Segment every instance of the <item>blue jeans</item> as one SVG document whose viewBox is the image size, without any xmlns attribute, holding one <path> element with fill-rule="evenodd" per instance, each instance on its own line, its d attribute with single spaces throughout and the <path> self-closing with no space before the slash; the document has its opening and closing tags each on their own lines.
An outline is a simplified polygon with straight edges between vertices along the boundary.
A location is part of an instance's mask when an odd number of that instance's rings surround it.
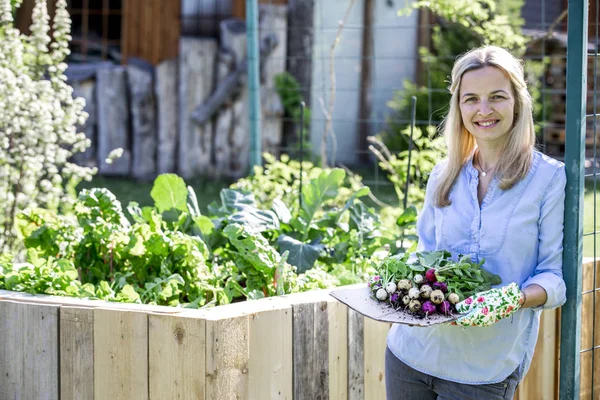
<svg viewBox="0 0 600 400">
<path fill-rule="evenodd" d="M 434 377 L 413 369 L 398 359 L 388 348 L 385 355 L 385 375 L 387 400 L 508 400 L 513 399 L 519 380 L 518 368 L 507 378 L 501 382 L 492 384 L 474 385 L 458 383 Z"/>
</svg>

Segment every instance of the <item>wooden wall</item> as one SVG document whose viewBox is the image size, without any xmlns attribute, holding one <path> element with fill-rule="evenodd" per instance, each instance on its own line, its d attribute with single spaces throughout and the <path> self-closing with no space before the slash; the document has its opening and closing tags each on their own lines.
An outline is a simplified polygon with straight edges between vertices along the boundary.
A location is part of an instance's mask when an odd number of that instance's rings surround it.
<svg viewBox="0 0 600 400">
<path fill-rule="evenodd" d="M 246 15 L 246 0 L 232 0 L 232 15 L 234 18 L 245 19 Z M 259 4 L 288 4 L 288 0 L 259 0 Z"/>
<path fill-rule="evenodd" d="M 200 311 L 152 306 L 112 303 L 0 291 L 0 398 L 43 398 L 47 399 L 146 400 L 171 398 L 188 399 L 310 399 L 372 400 L 385 398 L 385 377 L 384 364 L 385 338 L 391 325 L 365 318 L 330 297 L 326 290 L 233 304 Z M 558 314 L 555 310 L 542 313 L 542 328 L 535 357 L 529 373 L 518 389 L 517 399 L 557 399 Z M 582 377 L 582 400 L 585 392 L 583 386 L 586 378 Z"/>
<path fill-rule="evenodd" d="M 178 53 L 181 28 L 180 16 L 181 12 L 181 0 L 123 0 L 123 8 L 121 50 L 124 62 L 130 57 L 137 57 L 155 65 L 165 60 L 177 57 Z"/>
</svg>

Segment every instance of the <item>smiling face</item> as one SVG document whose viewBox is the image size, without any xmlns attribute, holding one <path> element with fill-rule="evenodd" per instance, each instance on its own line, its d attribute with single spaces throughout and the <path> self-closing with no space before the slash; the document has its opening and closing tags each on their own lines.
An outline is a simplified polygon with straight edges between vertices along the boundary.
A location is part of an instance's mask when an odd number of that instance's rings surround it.
<svg viewBox="0 0 600 400">
<path fill-rule="evenodd" d="M 476 139 L 478 143 L 483 141 L 493 145 L 503 143 L 511 129 L 514 121 L 515 99 L 509 78 L 498 68 L 487 66 L 482 68 L 469 71 L 463 74 L 460 85 L 459 94 L 459 102 L 462 121 L 464 126 Z"/>
</svg>

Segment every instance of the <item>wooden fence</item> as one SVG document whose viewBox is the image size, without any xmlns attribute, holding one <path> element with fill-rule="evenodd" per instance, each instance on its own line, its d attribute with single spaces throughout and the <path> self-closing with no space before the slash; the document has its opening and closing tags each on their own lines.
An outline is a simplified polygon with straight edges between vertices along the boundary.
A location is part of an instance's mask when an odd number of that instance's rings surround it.
<svg viewBox="0 0 600 400">
<path fill-rule="evenodd" d="M 384 355 L 386 335 L 390 325 L 365 318 L 330 297 L 325 290 L 233 304 L 206 310 L 189 310 L 153 306 L 122 304 L 0 291 L 0 399 L 20 400 L 87 399 L 106 400 L 187 399 L 385 399 Z M 518 389 L 517 399 L 555 399 L 558 391 L 559 311 L 545 311 L 542 315 L 540 335 L 533 364 L 527 376 Z M 585 354 L 582 358 L 582 398 L 589 398 L 589 381 L 591 374 Z M 582 345 L 590 343 L 590 320 L 584 318 Z M 584 276 L 589 276 L 593 263 L 587 263 Z M 585 311 L 589 305 L 584 296 L 584 316 L 592 314 Z"/>
</svg>

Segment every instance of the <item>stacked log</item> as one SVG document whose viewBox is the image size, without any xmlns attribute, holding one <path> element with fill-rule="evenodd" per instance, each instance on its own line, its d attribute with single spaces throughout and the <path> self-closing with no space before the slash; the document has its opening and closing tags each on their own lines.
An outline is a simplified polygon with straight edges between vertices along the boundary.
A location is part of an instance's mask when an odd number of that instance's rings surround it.
<svg viewBox="0 0 600 400">
<path fill-rule="evenodd" d="M 177 59 L 173 59 L 162 62 L 156 67 L 156 77 L 155 88 L 157 107 L 157 135 L 158 133 L 157 170 L 158 173 L 172 173 L 176 171 L 176 153 L 178 137 L 178 101 L 177 97 L 178 67 Z"/>
<path fill-rule="evenodd" d="M 101 175 L 130 176 L 131 152 L 129 142 L 129 110 L 127 101 L 126 68 L 120 66 L 97 70 L 97 90 L 98 122 L 98 155 L 99 171 Z M 104 161 L 111 152 L 118 148 L 123 148 L 123 155 L 109 164 Z"/>
<path fill-rule="evenodd" d="M 243 20 L 232 19 L 221 22 L 220 40 L 184 37 L 180 39 L 179 58 L 168 60 L 154 66 L 142 60 L 129 58 L 127 67 L 106 63 L 73 69 L 70 83 L 74 86 L 74 95 L 86 99 L 86 110 L 90 116 L 86 124 L 78 128 L 92 141 L 92 147 L 73 159 L 81 165 L 98 165 L 101 175 L 132 177 L 138 180 L 151 180 L 161 173 L 179 173 L 185 180 L 200 176 L 238 178 L 248 173 L 250 151 L 246 40 L 246 26 Z M 283 106 L 274 84 L 275 76 L 285 70 L 287 46 L 287 5 L 262 5 L 260 9 L 261 92 L 262 104 L 262 150 L 277 154 L 282 144 Z M 104 162 L 110 152 L 118 148 L 123 148 L 123 155 L 111 163 Z"/>
<path fill-rule="evenodd" d="M 131 101 L 131 128 L 133 153 L 131 174 L 135 179 L 148 181 L 154 179 L 156 175 L 156 156 L 157 144 L 155 104 L 153 78 L 153 71 L 144 69 L 134 65 L 127 66 L 128 81 L 128 89 Z"/>
<path fill-rule="evenodd" d="M 96 132 L 97 126 L 97 117 L 95 91 L 95 80 L 89 79 L 72 83 L 73 95 L 75 98 L 80 97 L 85 100 L 85 106 L 84 111 L 89 115 L 84 125 L 77 126 L 77 132 L 83 132 L 92 144 L 83 153 L 77 153 L 73 155 L 73 162 L 79 165 L 89 167 L 95 167 L 97 164 L 96 156 L 97 144 L 97 136 Z"/>
<path fill-rule="evenodd" d="M 245 173 L 248 163 L 249 142 L 247 112 L 247 75 L 241 74 L 236 89 L 240 89 L 232 93 L 230 99 L 226 101 L 217 113 L 215 127 L 213 135 L 214 139 L 215 176 L 240 177 Z M 244 21 L 232 19 L 221 22 L 221 48 L 219 52 L 219 62 L 216 86 L 223 82 L 246 62 L 246 27 Z"/>
<path fill-rule="evenodd" d="M 180 125 L 178 145 L 177 171 L 185 180 L 196 176 L 212 174 L 211 158 L 212 140 L 212 123 L 208 122 L 202 126 L 198 126 L 191 121 L 190 116 L 196 106 L 205 102 L 212 92 L 213 88 L 214 67 L 216 59 L 217 43 L 214 39 L 185 38 L 180 39 L 179 86 L 179 117 Z"/>
</svg>

